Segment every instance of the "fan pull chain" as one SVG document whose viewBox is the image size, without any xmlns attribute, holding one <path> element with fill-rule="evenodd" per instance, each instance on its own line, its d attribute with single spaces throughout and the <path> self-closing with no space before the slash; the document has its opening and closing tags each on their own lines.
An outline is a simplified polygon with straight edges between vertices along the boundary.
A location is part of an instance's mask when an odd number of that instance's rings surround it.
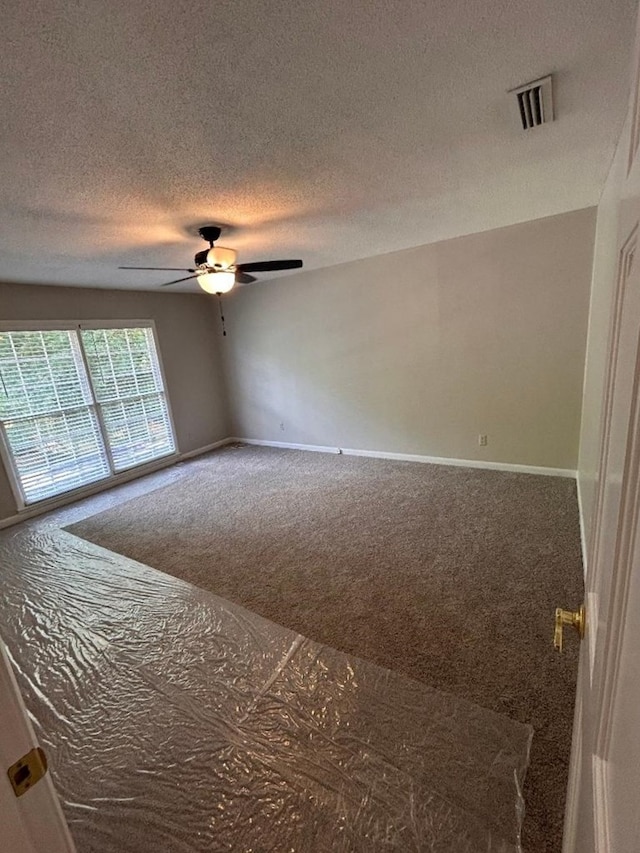
<svg viewBox="0 0 640 853">
<path fill-rule="evenodd" d="M 220 294 L 217 294 L 218 301 L 222 326 L 222 332 L 223 336 L 226 336 L 225 321 L 224 314 L 223 316 L 222 302 Z"/>
</svg>

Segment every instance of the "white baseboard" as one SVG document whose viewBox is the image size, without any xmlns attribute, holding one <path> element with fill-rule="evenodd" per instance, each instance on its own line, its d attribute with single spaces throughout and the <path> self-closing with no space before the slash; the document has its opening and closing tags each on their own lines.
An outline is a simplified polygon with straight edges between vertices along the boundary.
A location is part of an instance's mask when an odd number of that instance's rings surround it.
<svg viewBox="0 0 640 853">
<path fill-rule="evenodd" d="M 235 437 L 229 441 L 253 445 L 348 455 L 425 463 L 430 464 L 474 468 L 570 478 L 576 479 L 576 470 L 533 466 L 510 463 L 440 457 L 384 451 L 376 451 L 283 442 Z"/>
<path fill-rule="evenodd" d="M 46 500 L 37 504 L 28 506 L 11 516 L 0 520 L 0 530 L 12 526 L 50 511 L 61 508 L 74 502 L 100 493 L 109 489 L 126 483 L 211 451 L 233 441 L 235 439 L 227 438 L 188 452 L 175 454 L 122 473 L 106 480 L 100 481 L 90 486 Z"/>
<path fill-rule="evenodd" d="M 577 498 L 578 502 L 579 520 L 581 543 L 581 547 L 583 563 L 583 574 L 586 580 L 588 564 L 588 554 L 585 523 L 580 479 L 579 474 L 576 478 Z"/>
<path fill-rule="evenodd" d="M 336 447 L 315 445 L 309 445 L 265 440 L 242 438 L 232 438 L 229 442 L 234 442 L 251 445 L 270 447 L 285 449 L 291 449 L 326 453 L 339 454 L 343 451 Z"/>
<path fill-rule="evenodd" d="M 234 439 L 228 437 L 207 445 L 188 452 L 182 453 L 177 461 L 183 461 L 205 454 L 234 441 Z"/>
</svg>

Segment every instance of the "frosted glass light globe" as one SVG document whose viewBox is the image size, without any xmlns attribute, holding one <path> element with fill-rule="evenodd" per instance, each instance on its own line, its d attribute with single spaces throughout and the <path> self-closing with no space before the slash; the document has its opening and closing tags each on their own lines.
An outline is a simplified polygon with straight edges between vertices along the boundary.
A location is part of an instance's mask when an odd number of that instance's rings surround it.
<svg viewBox="0 0 640 853">
<path fill-rule="evenodd" d="M 227 293 L 233 288 L 235 281 L 235 273 L 231 272 L 222 271 L 218 272 L 203 273 L 197 276 L 197 280 L 200 287 L 209 294 Z"/>
</svg>

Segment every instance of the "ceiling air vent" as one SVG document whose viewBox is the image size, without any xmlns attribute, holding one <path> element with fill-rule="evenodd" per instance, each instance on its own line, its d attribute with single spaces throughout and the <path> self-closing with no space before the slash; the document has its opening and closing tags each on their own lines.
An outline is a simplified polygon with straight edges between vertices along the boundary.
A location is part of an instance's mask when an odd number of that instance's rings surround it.
<svg viewBox="0 0 640 853">
<path fill-rule="evenodd" d="M 517 112 L 521 126 L 525 131 L 553 121 L 552 80 L 550 75 L 510 91 L 516 98 Z"/>
</svg>

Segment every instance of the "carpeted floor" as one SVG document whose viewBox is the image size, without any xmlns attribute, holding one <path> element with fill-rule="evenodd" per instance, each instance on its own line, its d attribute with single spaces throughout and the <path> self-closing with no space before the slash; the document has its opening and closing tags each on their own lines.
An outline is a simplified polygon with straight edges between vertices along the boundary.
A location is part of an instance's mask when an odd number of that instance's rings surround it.
<svg viewBox="0 0 640 853">
<path fill-rule="evenodd" d="M 68 527 L 72 533 L 208 589 L 318 641 L 408 675 L 534 726 L 535 734 L 525 793 L 527 809 L 522 843 L 528 853 L 560 852 L 577 661 L 577 644 L 571 636 L 561 656 L 551 646 L 554 607 L 579 605 L 583 596 L 580 545 L 575 483 L 566 479 L 254 447 L 225 448 L 186 464 L 179 481 Z"/>
</svg>

